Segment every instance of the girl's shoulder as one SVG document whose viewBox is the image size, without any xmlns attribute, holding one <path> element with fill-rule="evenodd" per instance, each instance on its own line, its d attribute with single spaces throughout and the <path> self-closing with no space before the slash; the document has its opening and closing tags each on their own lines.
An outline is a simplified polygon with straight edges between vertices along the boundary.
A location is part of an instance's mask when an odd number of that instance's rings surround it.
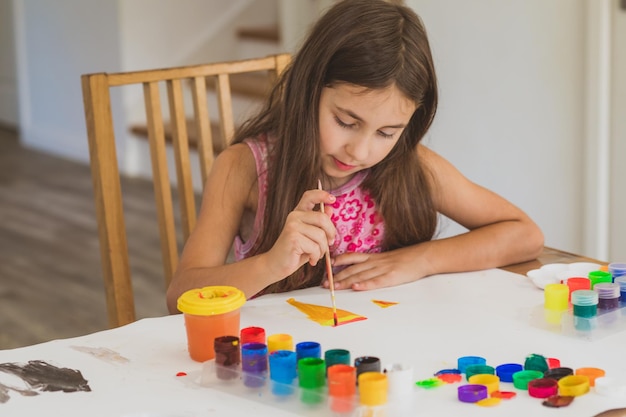
<svg viewBox="0 0 626 417">
<path fill-rule="evenodd" d="M 242 196 L 247 196 L 257 181 L 256 167 L 255 158 L 250 148 L 245 143 L 237 143 L 229 146 L 217 155 L 213 164 L 211 176 L 216 178 L 219 181 L 226 192 Z"/>
</svg>

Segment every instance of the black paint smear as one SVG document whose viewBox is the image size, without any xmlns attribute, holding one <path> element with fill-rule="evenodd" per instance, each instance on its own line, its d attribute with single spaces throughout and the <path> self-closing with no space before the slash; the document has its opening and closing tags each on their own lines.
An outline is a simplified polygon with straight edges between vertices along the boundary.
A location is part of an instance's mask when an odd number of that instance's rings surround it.
<svg viewBox="0 0 626 417">
<path fill-rule="evenodd" d="M 22 379 L 33 388 L 45 391 L 61 391 L 66 392 L 87 391 L 91 391 L 87 380 L 84 379 L 80 371 L 67 368 L 59 368 L 39 360 L 30 361 L 26 364 L 8 363 L 0 364 L 0 370 L 16 375 Z"/>
</svg>

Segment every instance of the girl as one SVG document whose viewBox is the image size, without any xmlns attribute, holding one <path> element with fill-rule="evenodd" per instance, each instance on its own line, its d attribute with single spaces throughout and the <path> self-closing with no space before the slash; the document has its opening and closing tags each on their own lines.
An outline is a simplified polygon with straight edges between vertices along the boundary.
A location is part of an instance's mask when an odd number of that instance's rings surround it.
<svg viewBox="0 0 626 417">
<path fill-rule="evenodd" d="M 324 279 L 324 254 L 330 250 L 333 261 L 335 289 L 363 290 L 402 284 L 435 274 L 491 268 L 534 259 L 543 249 L 543 234 L 525 213 L 499 196 L 469 181 L 443 158 L 420 144 L 434 117 L 437 105 L 437 83 L 427 35 L 419 18 L 411 9 L 377 0 L 346 0 L 338 2 L 319 20 L 274 89 L 263 110 L 239 129 L 232 145 L 218 156 L 204 189 L 203 201 L 196 228 L 187 241 L 167 295 L 169 311 L 176 312 L 176 300 L 185 290 L 213 285 L 232 285 L 242 290 L 248 298 L 263 293 L 280 292 L 328 283 Z M 468 232 L 454 237 L 433 240 L 439 212 L 467 228 Z M 234 241 L 236 263 L 225 263 Z M 317 210 L 319 203 L 325 203 L 325 213 Z M 325 190 L 316 189 L 319 178 Z"/>
</svg>

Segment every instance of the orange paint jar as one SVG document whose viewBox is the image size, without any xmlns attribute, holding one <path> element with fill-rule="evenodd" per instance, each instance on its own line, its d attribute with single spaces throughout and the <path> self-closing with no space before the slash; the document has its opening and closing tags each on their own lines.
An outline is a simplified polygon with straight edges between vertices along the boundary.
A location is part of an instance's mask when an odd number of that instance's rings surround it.
<svg viewBox="0 0 626 417">
<path fill-rule="evenodd" d="M 181 295 L 177 302 L 177 307 L 184 315 L 189 354 L 192 359 L 199 362 L 206 361 L 215 358 L 214 345 L 215 338 L 223 336 L 238 336 L 240 329 L 240 308 L 246 303 L 245 295 L 238 288 L 227 286 L 211 286 L 198 289 L 189 290 Z"/>
</svg>

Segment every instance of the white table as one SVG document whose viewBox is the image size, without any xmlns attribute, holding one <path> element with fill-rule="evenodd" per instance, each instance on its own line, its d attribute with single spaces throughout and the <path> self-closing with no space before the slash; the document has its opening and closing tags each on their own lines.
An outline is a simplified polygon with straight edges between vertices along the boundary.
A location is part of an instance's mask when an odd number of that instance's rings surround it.
<svg viewBox="0 0 626 417">
<path fill-rule="evenodd" d="M 563 366 L 575 368 L 590 366 L 605 369 L 608 376 L 626 376 L 625 346 L 626 332 L 617 332 L 597 340 L 584 339 L 549 331 L 533 324 L 530 313 L 543 302 L 543 293 L 524 276 L 497 269 L 468 273 L 440 275 L 402 286 L 369 292 L 340 291 L 335 294 L 338 308 L 364 315 L 369 319 L 333 328 L 318 325 L 285 301 L 292 297 L 301 302 L 330 306 L 329 291 L 317 288 L 265 296 L 247 303 L 242 309 L 241 326 L 263 326 L 267 334 L 290 333 L 296 342 L 311 340 L 321 343 L 322 349 L 343 348 L 350 350 L 352 358 L 364 355 L 380 357 L 383 364 L 397 362 L 413 365 L 415 381 L 429 378 L 440 369 L 455 368 L 457 357 L 472 355 L 484 356 L 491 366 L 511 362 L 523 363 L 526 356 L 533 353 L 560 359 Z M 91 392 L 44 392 L 28 398 L 11 391 L 11 399 L 0 406 L 0 416 L 58 415 L 63 416 L 250 416 L 291 416 L 292 412 L 251 399 L 204 387 L 196 383 L 203 364 L 192 361 L 187 354 L 185 331 L 181 315 L 142 320 L 120 328 L 70 339 L 58 340 L 18 349 L 0 351 L 0 363 L 42 360 L 57 366 L 80 370 L 91 388 Z M 510 384 L 501 383 L 501 390 L 516 391 L 517 396 L 490 409 L 459 402 L 456 395 L 458 383 L 429 390 L 414 387 L 413 416 L 480 416 L 491 415 L 514 416 L 591 416 L 608 409 L 626 407 L 626 398 L 602 396 L 592 391 L 565 408 L 555 409 L 542 406 L 540 400 L 529 397 L 526 391 L 518 391 Z M 109 349 L 122 357 L 99 357 L 83 350 Z M 372 299 L 395 301 L 398 305 L 383 309 L 373 303 Z M 187 377 L 175 376 L 180 372 L 187 372 Z"/>
</svg>

